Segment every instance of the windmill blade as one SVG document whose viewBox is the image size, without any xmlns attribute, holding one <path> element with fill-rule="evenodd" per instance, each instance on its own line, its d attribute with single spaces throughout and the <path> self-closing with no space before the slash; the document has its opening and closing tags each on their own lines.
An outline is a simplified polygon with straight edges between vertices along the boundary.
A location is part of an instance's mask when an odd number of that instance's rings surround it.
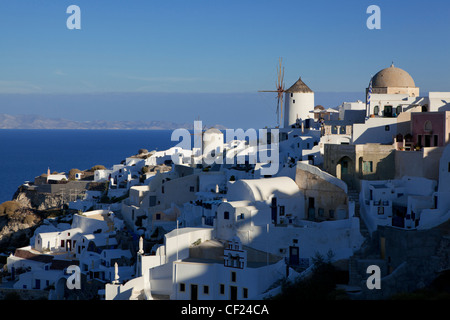
<svg viewBox="0 0 450 320">
<path fill-rule="evenodd" d="M 282 121 L 283 117 L 283 95 L 281 95 L 280 111 L 280 121 Z"/>
<path fill-rule="evenodd" d="M 277 112 L 276 110 L 277 118 L 277 122 L 279 125 L 280 121 L 279 113 L 280 107 L 280 99 L 277 99 L 277 110 L 276 108 Z"/>
</svg>

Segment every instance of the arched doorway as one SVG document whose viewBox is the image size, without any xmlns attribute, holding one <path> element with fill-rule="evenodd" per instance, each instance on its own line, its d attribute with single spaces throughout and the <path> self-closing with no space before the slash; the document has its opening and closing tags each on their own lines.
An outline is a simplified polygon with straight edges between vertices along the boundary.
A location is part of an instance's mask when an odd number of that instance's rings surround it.
<svg viewBox="0 0 450 320">
<path fill-rule="evenodd" d="M 349 190 L 350 189 L 354 189 L 354 163 L 352 159 L 347 156 L 343 156 L 338 162 L 336 168 L 336 176 L 347 184 Z"/>
</svg>

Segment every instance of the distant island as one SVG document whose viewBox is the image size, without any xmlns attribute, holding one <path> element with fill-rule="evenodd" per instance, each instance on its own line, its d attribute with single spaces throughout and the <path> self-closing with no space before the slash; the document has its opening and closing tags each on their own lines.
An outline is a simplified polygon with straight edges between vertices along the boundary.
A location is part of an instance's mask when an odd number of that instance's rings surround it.
<svg viewBox="0 0 450 320">
<path fill-rule="evenodd" d="M 166 121 L 108 121 L 104 120 L 82 121 L 76 121 L 58 118 L 48 118 L 37 115 L 18 115 L 0 114 L 0 129 L 83 129 L 126 130 L 173 130 L 179 128 L 184 128 L 189 130 L 193 130 L 193 123 L 177 123 Z M 214 127 L 221 129 L 225 129 L 225 127 L 221 125 L 215 125 Z"/>
</svg>

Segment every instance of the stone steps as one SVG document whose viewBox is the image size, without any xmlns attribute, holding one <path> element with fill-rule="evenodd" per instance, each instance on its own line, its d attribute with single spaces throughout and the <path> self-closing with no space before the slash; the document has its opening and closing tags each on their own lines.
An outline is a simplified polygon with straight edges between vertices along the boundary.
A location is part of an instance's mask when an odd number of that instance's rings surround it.
<svg viewBox="0 0 450 320">
<path fill-rule="evenodd" d="M 359 218 L 360 224 L 360 231 L 362 235 L 366 239 L 370 237 L 370 234 L 362 218 L 361 219 L 360 210 L 359 194 L 360 193 L 355 190 L 348 190 L 348 197 L 349 201 L 351 201 L 355 202 L 355 216 Z"/>
</svg>

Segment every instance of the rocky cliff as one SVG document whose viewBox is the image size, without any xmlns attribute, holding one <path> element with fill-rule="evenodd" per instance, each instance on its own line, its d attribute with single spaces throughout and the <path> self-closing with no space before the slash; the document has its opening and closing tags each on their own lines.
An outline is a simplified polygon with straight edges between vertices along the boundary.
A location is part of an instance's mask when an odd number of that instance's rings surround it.
<svg viewBox="0 0 450 320">
<path fill-rule="evenodd" d="M 30 238 L 33 236 L 35 228 L 42 222 L 43 216 L 27 208 L 20 208 L 13 213 L 0 216 L 0 252 L 11 251 L 18 247 L 28 246 Z"/>
<path fill-rule="evenodd" d="M 62 208 L 64 203 L 68 203 L 69 199 L 68 195 L 64 196 L 60 194 L 41 193 L 35 190 L 27 190 L 23 188 L 19 188 L 13 196 L 13 200 L 19 203 L 21 207 L 22 207 L 39 211 L 43 211 Z"/>
</svg>

